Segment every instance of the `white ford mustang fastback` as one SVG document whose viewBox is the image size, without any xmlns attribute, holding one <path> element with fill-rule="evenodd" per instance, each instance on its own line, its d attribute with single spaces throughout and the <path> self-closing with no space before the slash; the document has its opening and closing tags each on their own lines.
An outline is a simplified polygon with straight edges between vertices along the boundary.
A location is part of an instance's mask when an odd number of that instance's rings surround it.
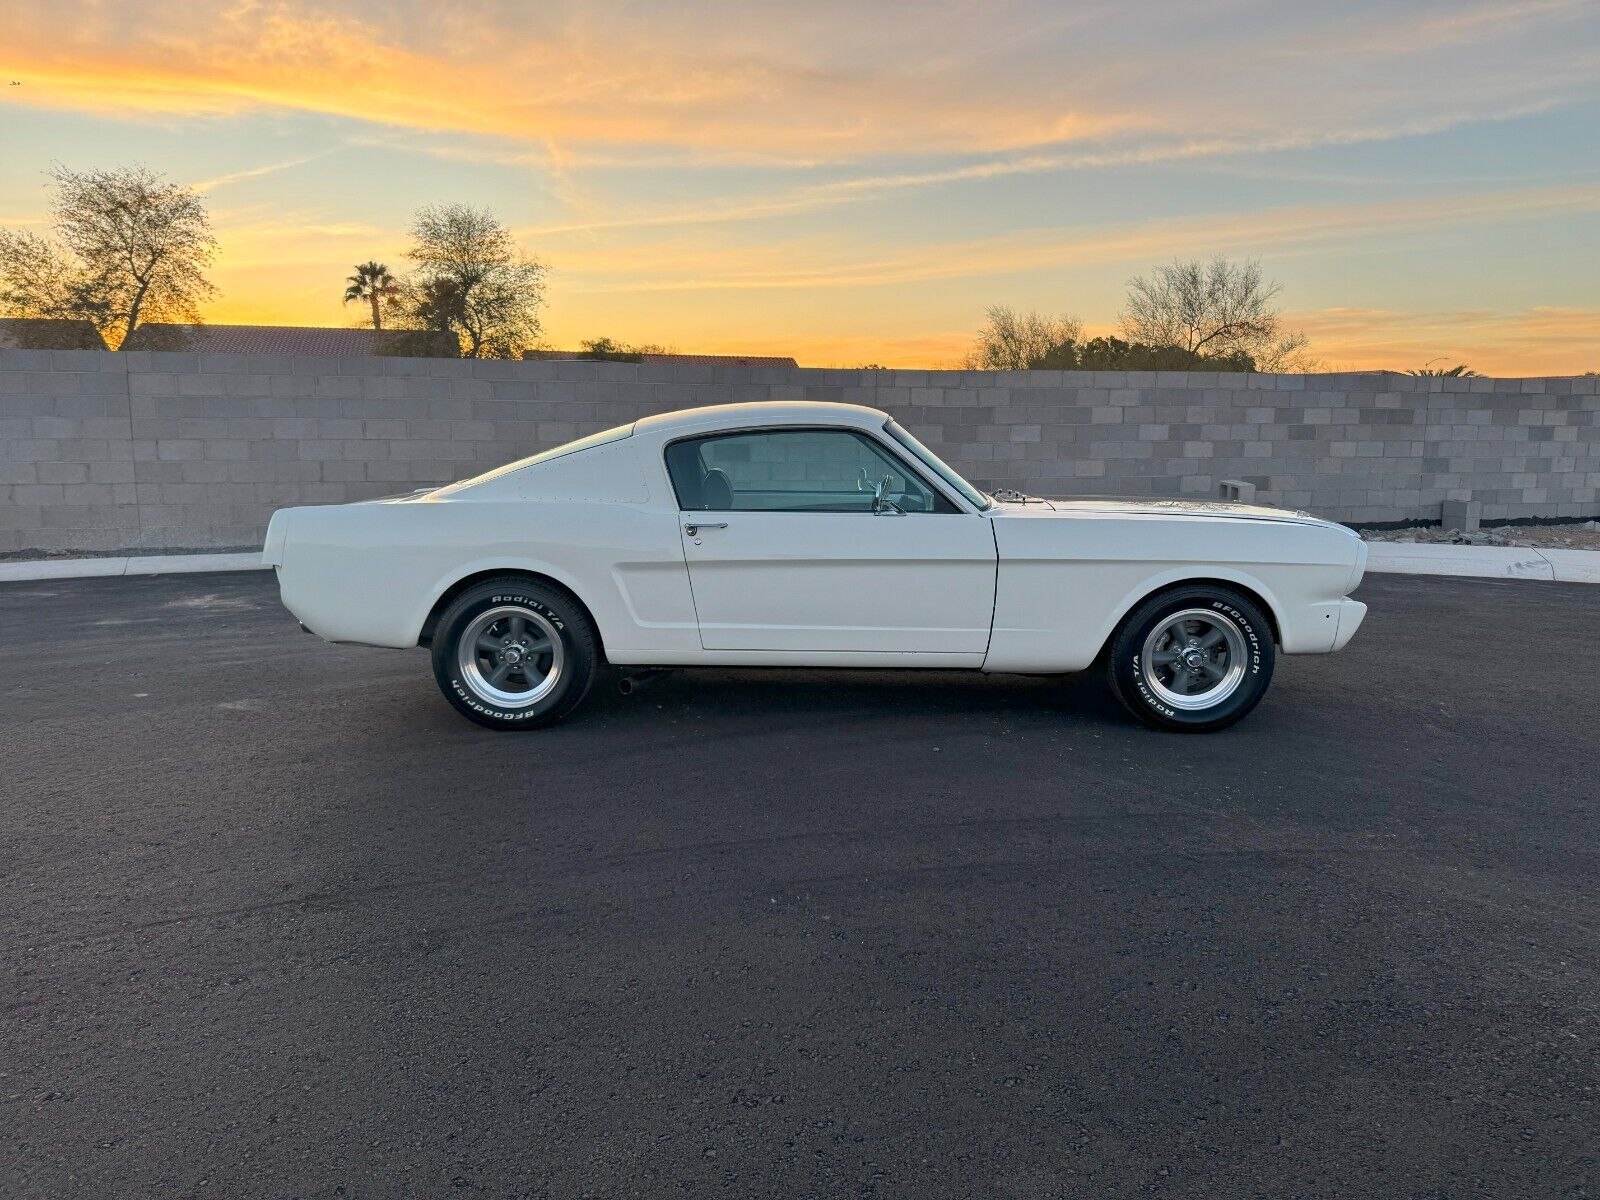
<svg viewBox="0 0 1600 1200">
<path fill-rule="evenodd" d="M 1021 673 L 1074 673 L 1103 662 L 1115 694 L 1139 717 L 1158 728 L 1195 731 L 1229 726 L 1262 699 L 1276 655 L 1340 650 L 1361 624 L 1366 606 L 1349 598 L 1364 573 L 1366 546 L 1352 531 L 1287 510 L 1203 501 L 995 498 L 977 490 L 880 410 L 833 403 L 760 403 L 701 408 L 644 418 L 448 486 L 400 498 L 277 511 L 266 534 L 265 561 L 277 570 L 283 602 L 308 630 L 330 641 L 431 649 L 437 683 L 461 714 L 496 729 L 534 728 L 562 719 L 583 699 L 601 662 L 632 669 L 703 666 L 931 668 Z"/>
</svg>

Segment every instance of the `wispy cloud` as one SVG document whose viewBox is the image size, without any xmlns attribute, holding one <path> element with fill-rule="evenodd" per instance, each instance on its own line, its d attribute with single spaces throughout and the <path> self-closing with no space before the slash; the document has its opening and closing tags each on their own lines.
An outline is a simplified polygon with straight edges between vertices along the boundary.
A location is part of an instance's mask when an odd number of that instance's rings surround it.
<svg viewBox="0 0 1600 1200">
<path fill-rule="evenodd" d="M 327 150 L 286 160 L 233 171 L 200 182 L 193 185 L 197 191 L 208 192 L 240 182 L 272 175 L 328 157 L 333 151 Z"/>
<path fill-rule="evenodd" d="M 1213 217 L 1165 219 L 1118 227 L 1034 228 L 995 236 L 864 252 L 822 246 L 712 249 L 698 243 L 621 251 L 574 250 L 553 259 L 569 275 L 568 290 L 600 292 L 853 288 L 1046 270 L 1099 262 L 1147 262 L 1180 253 L 1260 252 L 1412 232 L 1512 220 L 1527 221 L 1560 214 L 1600 214 L 1600 183 L 1346 205 L 1287 207 Z"/>
<path fill-rule="evenodd" d="M 791 188 L 766 197 L 741 201 L 715 200 L 669 211 L 536 226 L 522 231 L 527 238 L 618 230 L 716 224 L 781 217 L 869 200 L 895 192 L 1023 175 L 1162 165 L 1244 157 L 1425 136 L 1476 123 L 1511 120 L 1551 110 L 1553 103 L 1540 103 L 1483 115 L 1450 115 L 1384 126 L 1364 126 L 1264 137 L 1218 137 L 1111 149 L 1033 154 L 923 171 L 865 176 Z"/>
<path fill-rule="evenodd" d="M 609 0 L 551 0 L 531 27 L 518 10 L 479 5 L 468 20 L 419 5 L 272 0 L 227 6 L 197 22 L 193 5 L 175 0 L 132 0 L 115 10 L 91 0 L 13 0 L 0 13 L 0 68 L 27 82 L 9 102 L 112 116 L 204 117 L 271 108 L 322 113 L 411 130 L 487 135 L 546 150 L 557 165 L 587 161 L 597 147 L 669 148 L 676 153 L 786 162 L 850 162 L 873 156 L 998 154 L 1159 132 L 1174 146 L 1210 142 L 1328 145 L 1335 131 L 1397 129 L 1593 95 L 1593 41 L 1572 30 L 1593 0 L 1532 0 L 1418 12 L 1403 5 L 1275 6 L 1271 20 L 1253 20 L 1237 7 L 1154 1 L 1104 12 L 1003 0 L 980 6 L 950 0 L 906 10 L 817 1 L 807 6 L 747 6 L 734 21 L 717 6 L 676 5 L 659 11 Z M 1307 86 L 1307 71 L 1328 75 L 1324 86 Z M 1453 49 L 1447 70 L 1437 51 L 1442 44 Z M 1525 52 L 1507 61 L 1507 43 Z"/>
<path fill-rule="evenodd" d="M 1414 14 L 1398 9 L 1393 17 L 1371 27 L 1334 35 L 1300 49 L 1301 55 L 1323 57 L 1330 53 L 1363 53 L 1390 57 L 1406 55 L 1418 46 L 1436 47 L 1466 43 L 1504 35 L 1507 30 L 1542 23 L 1559 23 L 1574 19 L 1594 19 L 1593 0 L 1494 0 L 1488 3 L 1467 5 L 1445 10 L 1427 10 Z"/>
</svg>

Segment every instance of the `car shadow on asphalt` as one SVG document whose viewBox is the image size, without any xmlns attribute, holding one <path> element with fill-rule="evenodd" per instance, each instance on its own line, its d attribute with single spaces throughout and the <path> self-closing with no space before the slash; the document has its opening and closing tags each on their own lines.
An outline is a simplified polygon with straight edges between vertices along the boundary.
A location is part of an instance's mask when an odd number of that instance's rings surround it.
<svg viewBox="0 0 1600 1200">
<path fill-rule="evenodd" d="M 704 668 L 676 670 L 652 679 L 629 695 L 621 695 L 617 686 L 624 673 L 613 668 L 602 672 L 584 704 L 567 720 L 574 728 L 628 722 L 643 730 L 659 723 L 714 721 L 731 726 L 778 721 L 802 729 L 881 718 L 893 723 L 927 721 L 1068 719 L 1100 725 L 1142 729 L 1110 693 L 1098 671 L 1068 676 L 987 675 L 957 672 L 775 669 L 749 670 Z"/>
</svg>

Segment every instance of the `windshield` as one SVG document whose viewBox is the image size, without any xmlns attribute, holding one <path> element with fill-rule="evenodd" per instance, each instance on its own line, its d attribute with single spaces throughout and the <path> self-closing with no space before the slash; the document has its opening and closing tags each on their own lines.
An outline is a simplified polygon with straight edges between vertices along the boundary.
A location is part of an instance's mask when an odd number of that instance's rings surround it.
<svg viewBox="0 0 1600 1200">
<path fill-rule="evenodd" d="M 992 506 L 992 500 L 965 480 L 892 418 L 885 426 L 887 432 L 926 467 L 980 511 L 986 510 Z"/>
<path fill-rule="evenodd" d="M 580 451 L 622 440 L 632 435 L 635 426 L 632 423 L 595 433 L 555 447 L 529 457 L 512 462 L 475 477 L 454 483 L 438 490 L 434 495 L 444 495 L 466 487 L 478 485 L 531 466 Z"/>
</svg>

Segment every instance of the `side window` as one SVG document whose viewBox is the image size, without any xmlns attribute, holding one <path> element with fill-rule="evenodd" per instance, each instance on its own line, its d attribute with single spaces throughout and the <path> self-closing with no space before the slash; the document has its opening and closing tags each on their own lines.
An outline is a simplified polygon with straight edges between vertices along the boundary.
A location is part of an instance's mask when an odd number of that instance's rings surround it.
<svg viewBox="0 0 1600 1200">
<path fill-rule="evenodd" d="M 666 449 L 667 466 L 682 510 L 714 511 L 776 511 L 830 513 L 871 513 L 873 488 L 881 479 L 890 478 L 890 495 L 905 512 L 956 512 L 950 503 L 862 433 L 838 429 L 776 429 L 722 434 L 676 442 Z"/>
</svg>

